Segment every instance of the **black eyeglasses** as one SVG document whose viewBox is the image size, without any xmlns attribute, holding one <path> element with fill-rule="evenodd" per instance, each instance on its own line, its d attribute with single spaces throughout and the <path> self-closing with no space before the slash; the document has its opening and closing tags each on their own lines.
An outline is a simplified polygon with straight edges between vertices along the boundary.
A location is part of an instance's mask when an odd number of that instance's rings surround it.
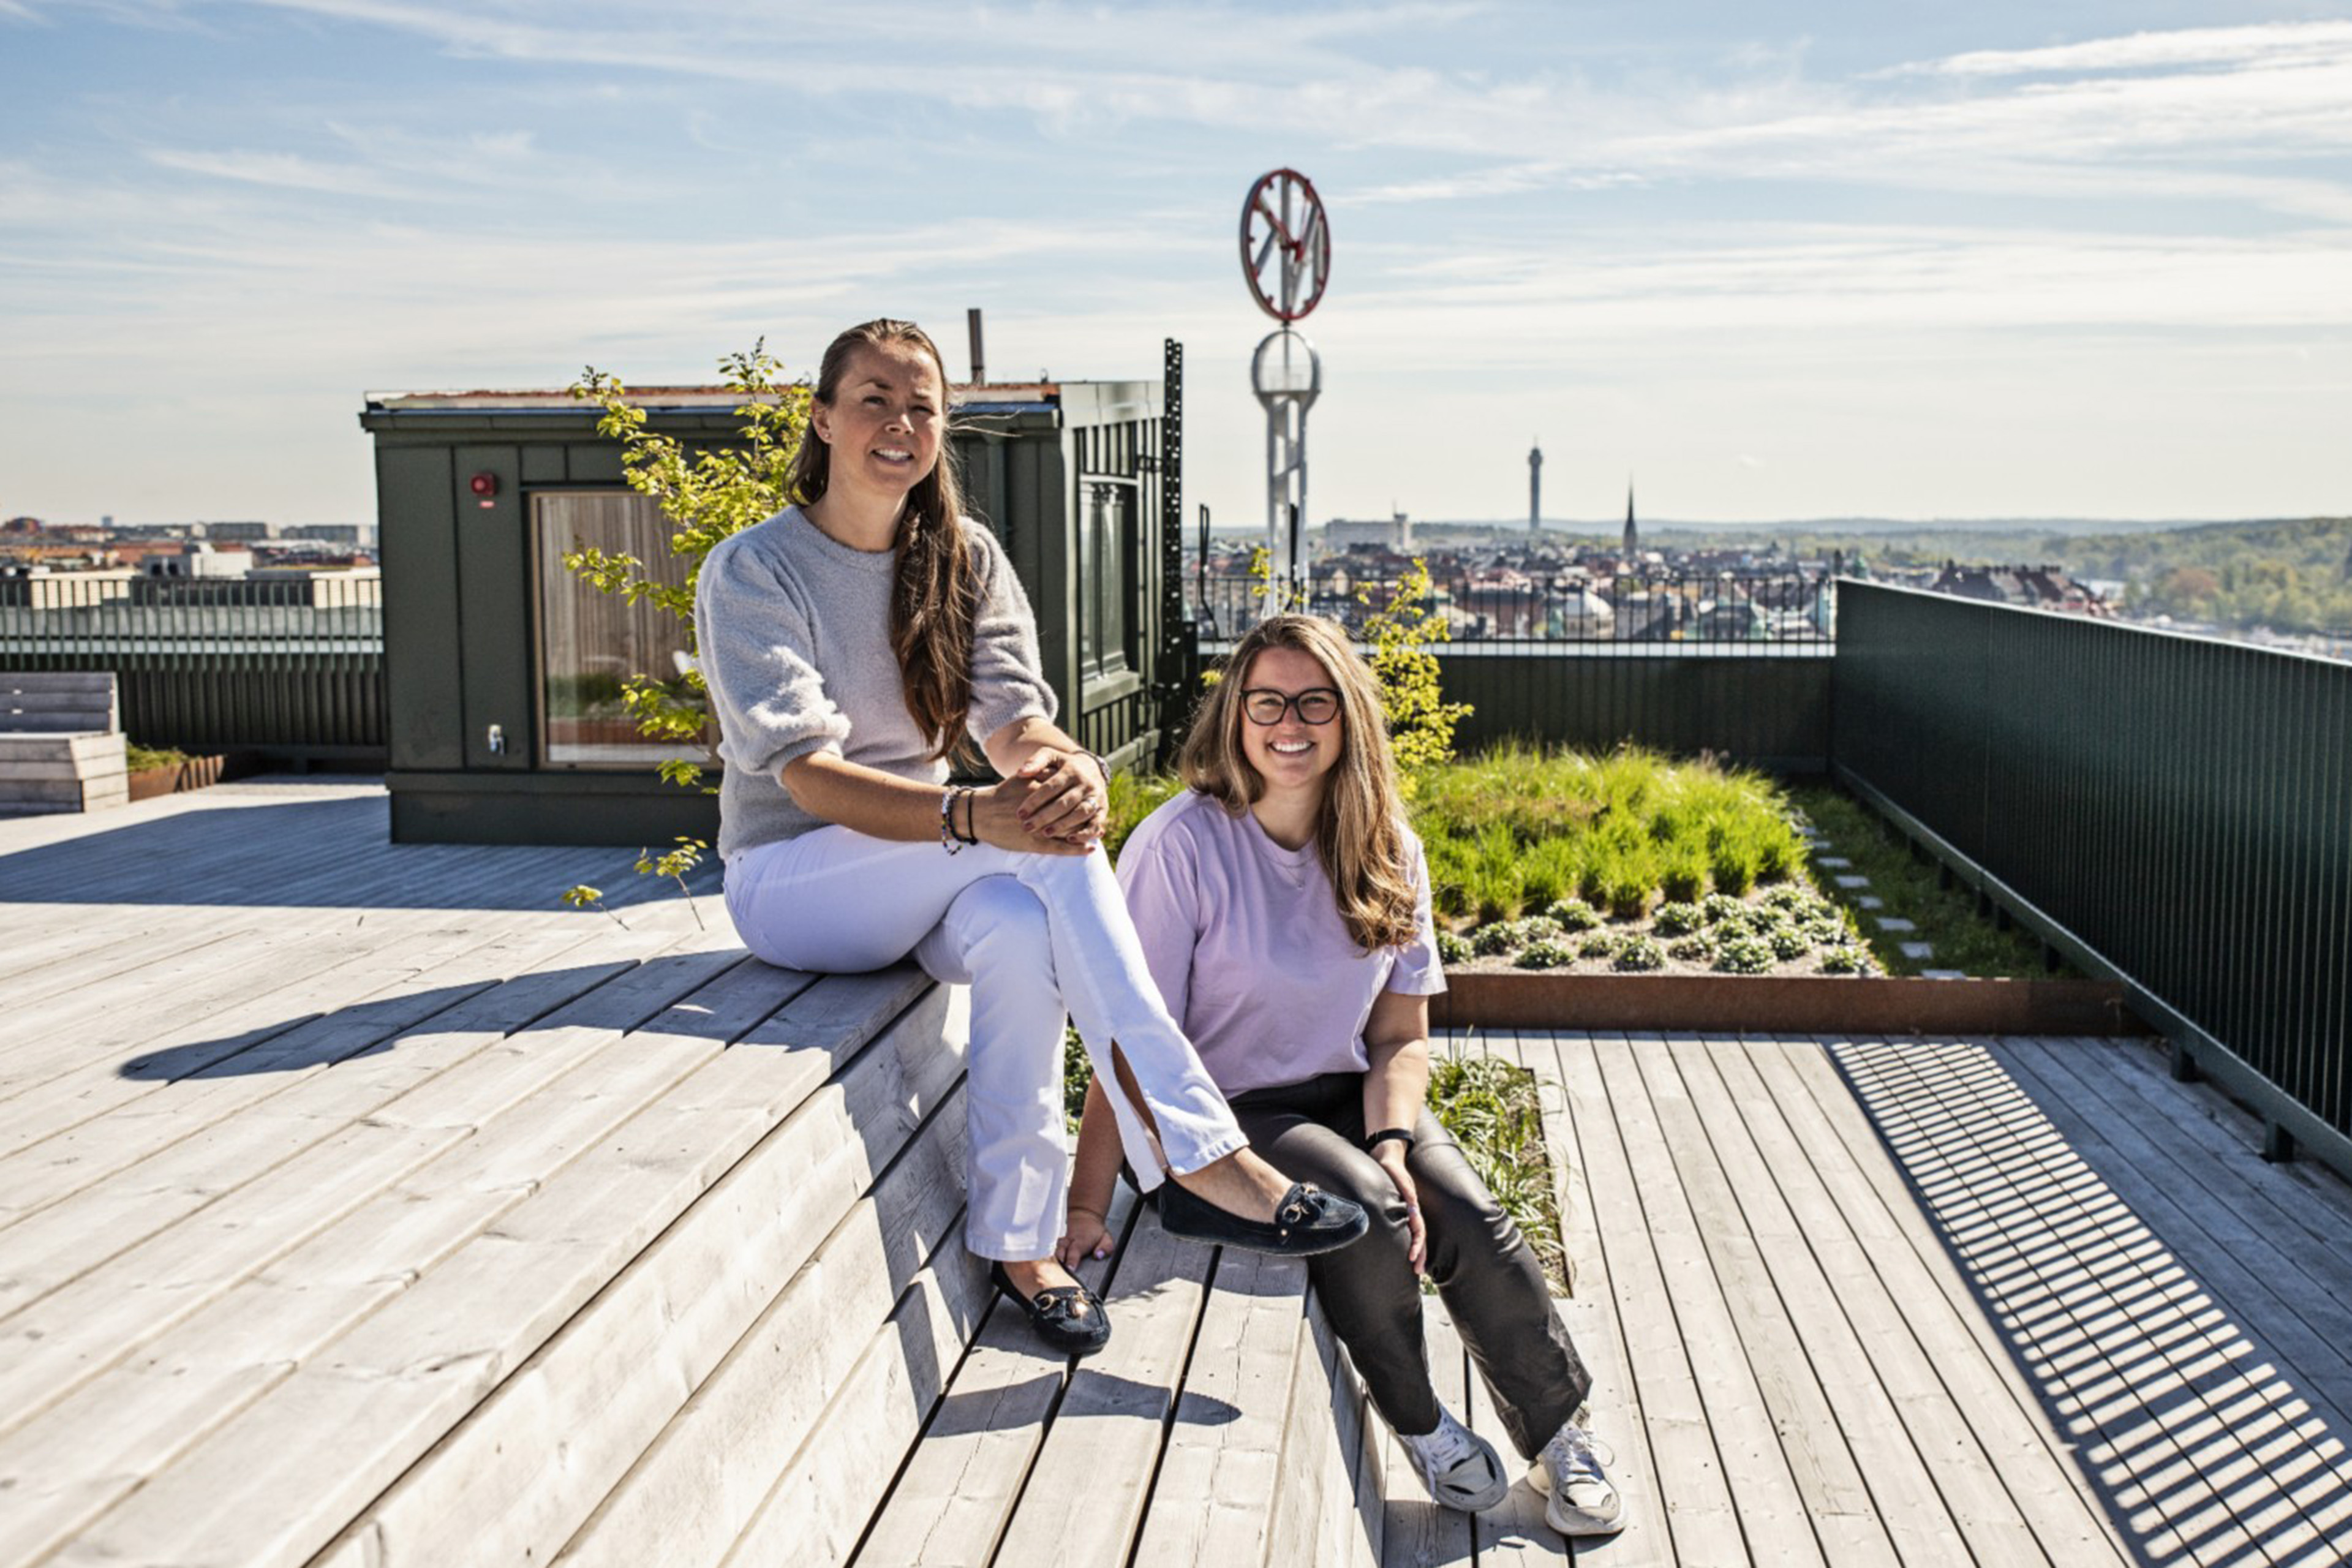
<svg viewBox="0 0 2352 1568">
<path fill-rule="evenodd" d="M 1271 689 L 1250 689 L 1242 692 L 1244 715 L 1255 724 L 1270 727 L 1282 721 L 1286 712 L 1295 708 L 1301 721 L 1310 726 L 1324 726 L 1338 717 L 1340 710 L 1340 693 L 1334 689 L 1314 687 L 1293 695 Z"/>
</svg>

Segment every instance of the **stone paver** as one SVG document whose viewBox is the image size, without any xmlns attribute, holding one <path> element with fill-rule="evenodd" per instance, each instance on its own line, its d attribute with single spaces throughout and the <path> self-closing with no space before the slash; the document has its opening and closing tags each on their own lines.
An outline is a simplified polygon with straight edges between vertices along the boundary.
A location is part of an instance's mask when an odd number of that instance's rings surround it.
<svg viewBox="0 0 2352 1568">
<path fill-rule="evenodd" d="M 1909 932 L 1916 930 L 1916 923 L 1907 919 L 1880 915 L 1874 917 L 1879 929 L 1885 932 Z"/>
<path fill-rule="evenodd" d="M 1964 980 L 1970 977 L 1964 971 L 1949 969 L 1929 969 L 1921 971 L 1920 977 L 1935 980 Z"/>
<path fill-rule="evenodd" d="M 1870 885 L 1868 877 L 1860 875 L 1837 875 L 1833 879 L 1839 887 L 1846 889 L 1858 889 Z"/>
<path fill-rule="evenodd" d="M 1876 896 L 1864 895 L 1853 900 L 1859 908 L 1864 910 L 1874 910 L 1885 908 L 1885 900 Z"/>
<path fill-rule="evenodd" d="M 1915 961 L 1921 961 L 1933 957 L 1934 950 L 1931 943 L 1921 942 L 1907 942 L 1899 944 L 1899 950 L 1906 958 Z"/>
<path fill-rule="evenodd" d="M 1829 868 L 1850 868 L 1853 863 L 1850 858 L 1840 857 L 1822 857 L 1818 862 L 1822 867 Z"/>
</svg>

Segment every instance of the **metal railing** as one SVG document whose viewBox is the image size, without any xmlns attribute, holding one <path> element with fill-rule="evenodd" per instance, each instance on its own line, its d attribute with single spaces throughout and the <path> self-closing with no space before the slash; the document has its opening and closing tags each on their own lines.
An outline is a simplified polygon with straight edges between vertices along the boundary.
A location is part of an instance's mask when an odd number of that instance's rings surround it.
<svg viewBox="0 0 2352 1568">
<path fill-rule="evenodd" d="M 1820 772 L 1828 766 L 1830 674 L 1835 623 L 1834 592 L 1818 572 L 1664 574 L 1593 589 L 1565 579 L 1454 575 L 1440 565 L 1430 607 L 1445 615 L 1450 637 L 1429 646 L 1440 658 L 1445 696 L 1474 710 L 1457 731 L 1457 743 L 1470 748 L 1513 737 L 1602 751 L 1628 742 L 1685 755 L 1706 752 L 1787 772 Z M 1209 579 L 1205 602 L 1197 574 L 1186 590 L 1204 657 L 1218 658 L 1258 615 L 1256 585 L 1246 579 Z M 1367 620 L 1395 591 L 1394 584 L 1318 572 L 1309 584 L 1305 605 L 1362 632 Z"/>
<path fill-rule="evenodd" d="M 1442 561 L 1432 565 L 1432 591 L 1418 608 L 1441 615 L 1456 647 L 1538 644 L 1669 646 L 1696 644 L 1764 653 L 1776 644 L 1820 647 L 1835 638 L 1834 581 L 1820 570 L 1688 570 L 1591 580 L 1575 572 L 1450 567 Z M 1236 637 L 1259 618 L 1264 588 L 1247 575 L 1202 575 L 1195 560 L 1185 581 L 1185 610 L 1206 645 Z M 1327 616 L 1357 630 L 1394 598 L 1397 582 L 1326 565 L 1313 570 L 1293 589 L 1292 600 L 1301 611 Z"/>
<path fill-rule="evenodd" d="M 202 752 L 244 752 L 282 759 L 381 766 L 386 745 L 381 584 L 373 576 L 297 575 L 277 578 L 176 578 L 104 574 L 0 577 L 0 668 L 25 670 L 106 670 L 117 674 L 124 732 L 142 744 Z"/>
<path fill-rule="evenodd" d="M 2269 1118 L 2274 1154 L 2305 1142 L 2343 1169 L 2352 1163 L 2352 665 L 2196 637 L 1847 582 L 1834 668 L 1832 755 L 1841 776 L 1941 854 L 1968 879 L 2085 966 L 2124 981 L 2140 1010 L 2176 1041 L 2179 1064 L 2220 1079 Z"/>
</svg>

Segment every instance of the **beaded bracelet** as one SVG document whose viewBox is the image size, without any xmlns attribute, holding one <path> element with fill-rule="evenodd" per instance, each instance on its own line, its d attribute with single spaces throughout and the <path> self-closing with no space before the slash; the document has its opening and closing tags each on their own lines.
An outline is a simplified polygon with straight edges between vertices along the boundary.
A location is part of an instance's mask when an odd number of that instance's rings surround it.
<svg viewBox="0 0 2352 1568">
<path fill-rule="evenodd" d="M 952 809 L 954 801 L 961 791 L 955 788 L 943 789 L 940 804 L 940 836 L 943 849 L 950 856 L 958 854 L 966 846 L 961 837 L 955 832 L 952 824 Z"/>
</svg>

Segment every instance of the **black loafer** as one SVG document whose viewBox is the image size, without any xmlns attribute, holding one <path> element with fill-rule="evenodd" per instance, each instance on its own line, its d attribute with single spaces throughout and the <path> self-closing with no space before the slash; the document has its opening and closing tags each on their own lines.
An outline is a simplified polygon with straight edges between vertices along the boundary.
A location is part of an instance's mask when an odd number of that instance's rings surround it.
<svg viewBox="0 0 2352 1568">
<path fill-rule="evenodd" d="M 1156 1194 L 1161 1226 L 1168 1234 L 1206 1245 L 1221 1245 L 1276 1256 L 1301 1257 L 1334 1250 L 1365 1236 L 1370 1219 L 1360 1205 L 1305 1184 L 1294 1184 L 1284 1195 L 1273 1222 L 1254 1221 L 1230 1213 L 1193 1194 L 1171 1179 L 1163 1182 Z"/>
<path fill-rule="evenodd" d="M 1048 1288 L 1028 1297 L 1016 1288 L 1000 1262 L 992 1261 L 991 1277 L 998 1291 L 1023 1310 L 1034 1332 L 1045 1346 L 1059 1356 L 1084 1358 L 1098 1352 L 1108 1343 L 1111 1327 L 1100 1300 L 1083 1284 Z M 1082 1316 L 1076 1310 L 1081 1304 L 1086 1309 Z"/>
</svg>

